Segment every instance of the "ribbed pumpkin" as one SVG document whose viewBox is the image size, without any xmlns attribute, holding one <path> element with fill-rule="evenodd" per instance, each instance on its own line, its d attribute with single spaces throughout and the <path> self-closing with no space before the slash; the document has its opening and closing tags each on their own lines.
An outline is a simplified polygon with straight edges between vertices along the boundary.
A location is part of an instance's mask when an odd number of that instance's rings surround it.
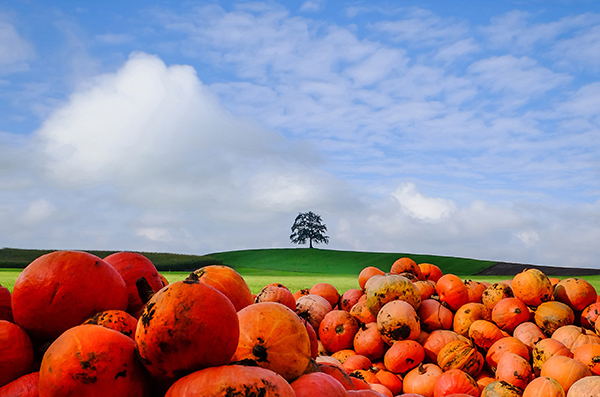
<svg viewBox="0 0 600 397">
<path fill-rule="evenodd" d="M 11 293 L 7 288 L 0 285 L 0 320 L 4 320 L 8 321 L 13 322 L 12 310 L 11 303 Z"/>
<path fill-rule="evenodd" d="M 564 344 L 569 350 L 573 351 L 579 346 L 591 343 L 595 343 L 600 344 L 600 336 L 590 330 L 573 325 L 566 325 L 559 328 L 552 334 L 552 338 L 557 340 Z"/>
<path fill-rule="evenodd" d="M 522 397 L 565 397 L 565 392 L 561 385 L 555 379 L 547 377 L 539 377 L 532 380 L 527 386 L 524 390 Z"/>
<path fill-rule="evenodd" d="M 396 341 L 408 339 L 414 340 L 419 336 L 421 329 L 420 324 L 420 320 L 415 310 L 411 304 L 402 300 L 396 300 L 387 303 L 380 309 L 377 315 L 377 326 L 383 340 L 390 345 Z"/>
<path fill-rule="evenodd" d="M 477 382 L 467 373 L 458 369 L 452 369 L 445 372 L 440 376 L 438 377 L 434 386 L 434 397 L 439 397 L 448 396 L 454 394 L 465 394 L 477 397 L 481 394 Z"/>
<path fill-rule="evenodd" d="M 567 304 L 557 301 L 549 301 L 541 304 L 536 308 L 534 316 L 535 322 L 546 335 L 550 336 L 560 327 L 573 324 L 575 317 L 573 310 Z"/>
<path fill-rule="evenodd" d="M 443 370 L 435 364 L 431 363 L 421 363 L 418 367 L 414 368 L 405 375 L 403 381 L 403 391 L 406 393 L 413 393 L 428 397 L 434 396 L 433 395 L 435 384 L 438 378 L 443 374 Z"/>
<path fill-rule="evenodd" d="M 469 329 L 472 323 L 477 320 L 491 320 L 491 311 L 484 306 L 483 304 L 474 302 L 469 302 L 460 307 L 454 314 L 453 321 L 453 330 L 464 337 L 468 336 Z"/>
<path fill-rule="evenodd" d="M 386 303 L 397 300 L 407 301 L 416 311 L 421 303 L 420 293 L 410 280 L 400 275 L 390 275 L 380 276 L 372 279 L 373 281 L 367 284 L 366 291 L 366 304 L 371 313 L 376 316 L 379 311 Z"/>
<path fill-rule="evenodd" d="M 272 371 L 259 367 L 236 365 L 226 365 L 206 368 L 183 377 L 175 382 L 168 390 L 165 397 L 194 397 L 198 396 L 209 397 L 246 396 L 277 397 L 294 397 L 295 393 L 292 387 L 283 377 Z"/>
<path fill-rule="evenodd" d="M 527 306 L 538 306 L 543 302 L 551 300 L 553 295 L 553 288 L 551 283 L 547 276 L 541 271 L 537 269 L 527 269 L 514 276 L 512 283 L 512 289 L 515 296 L 523 301 Z"/>
<path fill-rule="evenodd" d="M 578 380 L 587 376 L 591 376 L 592 374 L 587 366 L 572 358 L 564 356 L 555 355 L 549 358 L 542 366 L 540 375 L 550 377 L 556 379 L 561 385 L 567 394 L 568 394 L 570 386 Z"/>
<path fill-rule="evenodd" d="M 2 387 L 0 387 L 0 396 L 5 397 L 39 397 L 39 372 L 36 371 L 22 376 Z"/>
<path fill-rule="evenodd" d="M 479 373 L 485 364 L 484 357 L 470 341 L 457 340 L 446 344 L 439 352 L 437 356 L 437 364 L 443 371 L 447 371 L 451 369 L 459 369 L 474 377 Z"/>
<path fill-rule="evenodd" d="M 444 303 L 453 311 L 455 311 L 463 305 L 469 302 L 469 296 L 467 288 L 462 280 L 457 276 L 453 274 L 445 274 L 436 282 L 436 290 L 438 294 L 440 302 Z"/>
<path fill-rule="evenodd" d="M 452 329 L 453 313 L 448 308 L 444 306 L 438 301 L 434 299 L 424 299 L 421 303 L 417 312 L 418 317 L 420 318 L 421 328 L 427 332 L 431 332 L 438 329 Z"/>
<path fill-rule="evenodd" d="M 551 357 L 557 355 L 572 357 L 572 352 L 561 342 L 553 338 L 549 338 L 538 341 L 534 346 L 531 353 L 532 359 L 532 368 L 536 376 L 539 376 L 543 364 Z"/>
<path fill-rule="evenodd" d="M 202 368 L 227 364 L 238 346 L 239 332 L 238 318 L 234 305 L 224 294 L 209 285 L 199 282 L 193 273 L 186 280 L 174 282 L 155 293 L 143 310 L 136 329 L 135 338 L 139 355 L 147 368 L 154 377 L 167 383 L 178 377 Z"/>
<path fill-rule="evenodd" d="M 274 285 L 268 285 L 263 287 L 260 292 L 256 295 L 255 300 L 256 303 L 265 302 L 277 302 L 283 304 L 295 312 L 296 306 L 296 301 L 292 293 L 287 288 Z"/>
<path fill-rule="evenodd" d="M 132 338 L 126 336 L 119 332 L 97 325 L 87 324 L 74 327 L 66 331 L 50 345 L 43 357 L 39 373 L 39 395 L 45 397 L 84 396 L 116 396 L 128 397 L 149 395 L 148 384 L 146 373 L 135 352 L 135 343 Z"/>
<path fill-rule="evenodd" d="M 429 360 L 433 362 L 437 363 L 437 357 L 440 350 L 447 344 L 453 341 L 459 340 L 468 341 L 468 339 L 460 335 L 453 331 L 449 330 L 435 330 L 428 335 L 425 339 L 422 344 L 426 355 Z"/>
<path fill-rule="evenodd" d="M 128 296 L 126 284 L 116 269 L 98 257 L 85 252 L 75 251 L 56 251 L 38 257 L 21 272 L 14 285 L 12 297 L 12 307 L 14 320 L 32 336 L 44 340 L 52 340 L 68 329 L 82 323 L 91 316 L 100 311 L 113 309 L 126 310 L 128 305 Z"/>
<path fill-rule="evenodd" d="M 114 267 L 119 273 L 125 282 L 128 294 L 128 301 L 127 312 L 138 318 L 144 303 L 140 297 L 136 283 L 137 280 L 144 277 L 151 289 L 155 292 L 159 290 L 163 287 L 163 282 L 161 277 L 152 261 L 142 254 L 133 252 L 117 252 L 105 257 L 104 261 Z"/>
<path fill-rule="evenodd" d="M 347 397 L 348 395 L 345 389 L 340 382 L 330 375 L 320 372 L 315 372 L 300 376 L 300 377 L 292 382 L 291 385 L 295 393 L 295 397 L 313 397 L 318 395 L 322 395 L 330 397 Z"/>
<path fill-rule="evenodd" d="M 328 300 L 321 296 L 316 294 L 307 294 L 296 299 L 296 307 L 295 311 L 298 316 L 307 320 L 312 325 L 315 330 L 318 330 L 321 322 L 327 313 L 333 309 Z"/>
<path fill-rule="evenodd" d="M 193 273 L 197 278 L 200 283 L 206 284 L 216 289 L 221 292 L 230 299 L 237 311 L 238 311 L 253 303 L 254 299 L 251 290 L 241 275 L 234 269 L 228 266 L 222 265 L 208 265 L 194 271 Z"/>
<path fill-rule="evenodd" d="M 563 279 L 554 287 L 553 295 L 555 300 L 562 302 L 570 306 L 575 311 L 582 311 L 589 305 L 596 302 L 597 294 L 595 289 L 589 281 L 575 277 Z"/>
<path fill-rule="evenodd" d="M 299 317 L 287 307 L 278 303 L 270 302 L 263 302 L 251 305 L 238 312 L 240 336 L 239 343 L 231 361 L 253 360 L 259 366 L 276 372 L 290 381 L 301 375 L 307 367 L 311 358 L 311 350 L 309 337 L 305 327 Z"/>
<path fill-rule="evenodd" d="M 33 345 L 29 336 L 21 327 L 11 322 L 4 320 L 0 320 L 0 387 L 1 387 L 32 371 L 34 364 L 34 352 Z"/>
<path fill-rule="evenodd" d="M 332 310 L 326 314 L 320 324 L 318 335 L 326 350 L 332 352 L 348 348 L 352 348 L 354 338 L 359 329 L 359 323 L 354 317 L 344 310 Z"/>
<path fill-rule="evenodd" d="M 376 322 L 370 322 L 372 323 L 363 324 L 356 334 L 353 341 L 353 346 L 356 353 L 363 355 L 372 360 L 376 360 L 382 358 L 385 352 L 389 346 L 384 341 L 381 337 Z"/>
<path fill-rule="evenodd" d="M 106 310 L 98 313 L 85 321 L 84 324 L 91 324 L 100 325 L 122 333 L 127 336 L 133 338 L 136 330 L 138 320 L 132 315 L 125 311 L 119 310 Z"/>
<path fill-rule="evenodd" d="M 534 377 L 533 371 L 529 361 L 517 354 L 510 352 L 506 352 L 500 356 L 495 373 L 497 380 L 506 382 L 517 387 L 523 391 L 527 385 Z"/>
</svg>

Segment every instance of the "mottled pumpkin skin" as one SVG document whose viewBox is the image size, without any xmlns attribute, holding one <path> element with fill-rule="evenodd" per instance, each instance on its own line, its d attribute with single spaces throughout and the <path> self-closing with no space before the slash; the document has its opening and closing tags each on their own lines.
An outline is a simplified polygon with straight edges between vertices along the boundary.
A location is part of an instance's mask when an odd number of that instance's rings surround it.
<svg viewBox="0 0 600 397">
<path fill-rule="evenodd" d="M 138 318 L 141 310 L 145 302 L 142 302 L 137 289 L 136 282 L 139 278 L 144 277 L 154 292 L 159 291 L 163 286 L 163 281 L 154 264 L 148 258 L 141 254 L 132 252 L 117 252 L 104 258 L 104 261 L 108 263 L 116 269 L 124 280 L 127 287 L 128 297 L 128 303 L 127 312 Z"/>
<path fill-rule="evenodd" d="M 307 367 L 311 358 L 311 348 L 309 336 L 306 328 L 299 317 L 292 311 L 284 305 L 273 302 L 263 302 L 251 305 L 238 312 L 239 324 L 239 342 L 231 361 L 235 362 L 245 360 L 252 360 L 261 367 L 274 371 L 290 381 L 301 375 Z"/>
<path fill-rule="evenodd" d="M 229 362 L 235 351 L 239 337 L 239 325 L 236 309 L 226 296 L 211 286 L 201 283 L 192 275 L 185 280 L 174 282 L 154 294 L 143 310 L 136 329 L 135 338 L 138 352 L 145 366 L 156 379 L 166 382 L 206 367 L 223 365 Z"/>
<path fill-rule="evenodd" d="M 439 352 L 437 356 L 437 364 L 443 371 L 447 371 L 451 369 L 459 369 L 467 373 L 472 376 L 476 376 L 480 372 L 484 365 L 484 357 L 471 342 L 467 342 L 462 340 L 457 340 L 446 344 Z"/>
<path fill-rule="evenodd" d="M 200 268 L 192 273 L 198 278 L 199 282 L 204 283 L 213 287 L 221 292 L 230 299 L 237 311 L 253 303 L 254 299 L 249 287 L 246 282 L 239 273 L 230 267 L 222 265 L 211 265 Z"/>
<path fill-rule="evenodd" d="M 122 333 L 127 336 L 133 338 L 137 325 L 138 320 L 132 315 L 127 312 L 120 310 L 108 310 L 97 313 L 84 322 L 84 324 L 91 324 L 100 325 Z"/>
<path fill-rule="evenodd" d="M 1 387 L 32 371 L 34 363 L 34 350 L 32 342 L 28 334 L 19 326 L 11 322 L 4 320 L 0 320 L 0 387 Z"/>
<path fill-rule="evenodd" d="M 126 285 L 116 269 L 98 257 L 88 253 L 77 251 L 56 251 L 39 257 L 32 262 L 21 272 L 14 285 L 12 299 L 13 316 L 15 321 L 33 337 L 44 340 L 52 340 L 68 329 L 82 323 L 91 316 L 98 312 L 111 309 L 126 310 L 128 305 L 128 298 Z"/>
<path fill-rule="evenodd" d="M 512 289 L 515 296 L 523 301 L 527 306 L 537 306 L 544 302 L 551 300 L 553 296 L 553 287 L 547 276 L 541 271 L 537 269 L 527 269 L 522 272 L 514 276 L 512 284 Z"/>
<path fill-rule="evenodd" d="M 69 329 L 53 342 L 45 353 L 41 363 L 39 374 L 39 395 L 45 397 L 59 397 L 80 396 L 99 397 L 104 396 L 141 397 L 149 395 L 148 384 L 146 373 L 135 352 L 135 342 L 130 338 L 116 331 L 98 325 L 86 324 Z"/>
<path fill-rule="evenodd" d="M 231 396 L 248 397 L 252 396 L 271 397 L 294 397 L 295 393 L 288 382 L 275 372 L 263 368 L 238 365 L 228 365 L 205 368 L 188 375 L 176 381 L 168 390 L 165 397 L 227 397 Z"/>
<path fill-rule="evenodd" d="M 39 372 L 37 371 L 22 376 L 19 378 L 0 388 L 0 396 L 5 397 L 39 397 Z"/>
<path fill-rule="evenodd" d="M 411 281 L 405 277 L 400 275 L 385 275 L 383 276 L 378 276 L 366 285 L 366 304 L 372 314 L 376 316 L 380 309 L 387 303 L 396 300 L 400 300 L 405 301 L 411 304 L 416 311 L 421 303 L 421 296 L 419 291 Z"/>
</svg>

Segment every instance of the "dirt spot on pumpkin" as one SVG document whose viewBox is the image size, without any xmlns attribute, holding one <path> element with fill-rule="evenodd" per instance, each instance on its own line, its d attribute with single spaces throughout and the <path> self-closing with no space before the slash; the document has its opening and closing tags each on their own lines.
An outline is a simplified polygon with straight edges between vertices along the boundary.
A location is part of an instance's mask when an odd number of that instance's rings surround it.
<svg viewBox="0 0 600 397">
<path fill-rule="evenodd" d="M 152 319 L 155 313 L 155 302 L 151 302 L 145 307 L 141 316 L 140 319 L 144 327 L 148 327 L 150 322 Z"/>
<path fill-rule="evenodd" d="M 115 380 L 116 380 L 120 377 L 125 377 L 123 378 L 127 377 L 127 370 L 125 370 L 118 372 L 115 376 Z"/>
<path fill-rule="evenodd" d="M 411 334 L 411 330 L 409 326 L 405 324 L 395 329 L 385 331 L 385 329 L 382 333 L 390 339 L 395 341 L 399 340 L 403 340 L 407 338 Z"/>
<path fill-rule="evenodd" d="M 268 391 L 266 387 L 259 387 L 255 385 L 242 385 L 238 388 L 226 387 L 224 397 L 265 397 Z"/>
<path fill-rule="evenodd" d="M 84 384 L 93 384 L 97 382 L 97 377 L 95 376 L 90 376 L 86 373 L 76 373 L 71 375 L 71 377 L 75 380 Z"/>
</svg>

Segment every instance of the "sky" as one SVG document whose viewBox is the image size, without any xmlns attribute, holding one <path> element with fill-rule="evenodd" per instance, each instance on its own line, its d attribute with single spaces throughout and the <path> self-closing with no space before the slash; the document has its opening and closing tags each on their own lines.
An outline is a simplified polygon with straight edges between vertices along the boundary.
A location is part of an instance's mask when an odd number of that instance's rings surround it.
<svg viewBox="0 0 600 397">
<path fill-rule="evenodd" d="M 0 247 L 96 250 L 122 250 L 200 254 L 243 249 L 299 247 L 290 241 L 291 226 L 298 213 L 312 211 L 321 216 L 331 242 L 316 247 L 326 249 L 429 254 L 544 265 L 600 268 L 600 2 L 591 0 L 435 1 L 120 1 L 70 1 L 8 0 L 0 3 Z"/>
</svg>

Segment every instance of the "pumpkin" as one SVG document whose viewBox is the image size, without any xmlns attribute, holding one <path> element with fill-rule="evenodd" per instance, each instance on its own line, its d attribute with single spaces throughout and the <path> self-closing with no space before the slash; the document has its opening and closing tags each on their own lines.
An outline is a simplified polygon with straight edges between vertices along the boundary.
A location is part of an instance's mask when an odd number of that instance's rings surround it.
<svg viewBox="0 0 600 397">
<path fill-rule="evenodd" d="M 559 382 L 552 378 L 546 377 L 539 377 L 534 379 L 528 384 L 524 390 L 522 397 L 565 397 L 565 393 L 562 387 Z"/>
<path fill-rule="evenodd" d="M 461 393 L 476 397 L 480 395 L 480 391 L 477 382 L 467 373 L 459 369 L 452 369 L 445 372 L 440 376 L 437 379 L 435 383 L 433 397 L 439 397 L 448 396 L 452 394 L 457 394 Z"/>
<path fill-rule="evenodd" d="M 371 390 L 376 392 L 380 395 L 378 396 L 390 397 L 394 397 L 394 395 L 389 388 L 379 383 L 369 383 Z"/>
<path fill-rule="evenodd" d="M 546 360 L 555 355 L 560 355 L 570 357 L 572 357 L 572 352 L 561 342 L 553 338 L 548 338 L 538 341 L 533 347 L 531 355 L 532 357 L 532 367 L 535 375 L 539 376 L 542 366 L 546 361 Z"/>
<path fill-rule="evenodd" d="M 481 320 L 476 320 L 469 326 L 468 337 L 479 347 L 484 350 L 488 349 L 497 341 L 508 335 L 503 331 L 494 323 L 490 321 L 479 319 Z"/>
<path fill-rule="evenodd" d="M 424 299 L 421 303 L 417 312 L 418 317 L 420 318 L 421 328 L 427 332 L 431 332 L 438 329 L 452 329 L 453 314 L 449 309 L 444 306 L 438 301 L 434 299 Z"/>
<path fill-rule="evenodd" d="M 337 306 L 340 298 L 340 295 L 337 289 L 332 284 L 326 283 L 317 283 L 310 288 L 309 293 L 319 295 L 325 298 L 330 304 L 334 308 Z"/>
<path fill-rule="evenodd" d="M 422 277 L 424 280 L 428 280 L 436 282 L 442 277 L 443 273 L 439 267 L 433 264 L 429 263 L 419 263 L 418 265 L 421 271 Z"/>
<path fill-rule="evenodd" d="M 262 288 L 260 292 L 256 295 L 255 300 L 256 303 L 265 302 L 277 302 L 282 304 L 295 311 L 296 305 L 296 301 L 292 293 L 287 288 L 274 285 L 269 285 Z"/>
<path fill-rule="evenodd" d="M 130 252 L 117 252 L 105 257 L 104 261 L 114 267 L 119 273 L 127 285 L 128 301 L 127 312 L 138 318 L 141 310 L 145 303 L 140 296 L 136 283 L 138 279 L 144 277 L 154 293 L 164 287 L 163 282 L 159 273 L 154 264 L 146 257 L 140 253 Z"/>
<path fill-rule="evenodd" d="M 571 351 L 582 345 L 592 343 L 596 343 L 600 344 L 600 336 L 590 330 L 573 325 L 566 325 L 559 328 L 552 334 L 552 338 L 557 340 L 564 344 Z"/>
<path fill-rule="evenodd" d="M 587 366 L 589 368 L 593 375 L 600 375 L 600 344 L 591 343 L 579 346 L 573 352 L 573 358 Z"/>
<path fill-rule="evenodd" d="M 373 322 L 376 322 L 376 316 L 372 314 L 367 305 L 366 299 L 362 300 L 358 299 L 360 300 L 350 309 L 350 314 L 354 316 L 360 323 L 365 324 Z"/>
<path fill-rule="evenodd" d="M 443 371 L 447 371 L 451 369 L 459 369 L 474 377 L 480 372 L 484 365 L 484 357 L 470 341 L 457 340 L 448 343 L 440 350 L 437 356 L 437 364 Z"/>
<path fill-rule="evenodd" d="M 85 321 L 84 324 L 93 324 L 103 326 L 120 332 L 127 336 L 133 338 L 137 325 L 138 320 L 134 316 L 123 310 L 108 310 L 97 313 Z"/>
<path fill-rule="evenodd" d="M 497 302 L 492 310 L 491 317 L 492 321 L 501 329 L 509 333 L 510 333 L 520 324 L 524 322 L 529 321 L 530 317 L 529 311 L 525 303 L 516 297 L 505 298 Z"/>
<path fill-rule="evenodd" d="M 302 296 L 308 295 L 309 293 L 309 289 L 301 289 L 293 293 L 294 298 L 296 301 Z"/>
<path fill-rule="evenodd" d="M 13 316 L 16 323 L 28 332 L 31 336 L 41 340 L 52 340 L 68 329 L 82 323 L 91 316 L 100 311 L 113 309 L 126 310 L 128 305 L 128 294 L 126 284 L 116 269 L 98 257 L 88 253 L 77 251 L 55 251 L 39 257 L 32 262 L 20 273 L 13 288 L 12 301 Z"/>
<path fill-rule="evenodd" d="M 600 377 L 596 376 L 591 376 L 582 378 L 573 383 L 568 391 L 568 397 L 581 397 L 596 396 L 600 395 Z"/>
<path fill-rule="evenodd" d="M 482 390 L 488 385 L 491 383 L 496 381 L 495 374 L 493 374 L 489 371 L 485 369 L 484 369 L 474 378 L 476 381 L 478 385 L 480 390 Z"/>
<path fill-rule="evenodd" d="M 4 386 L 26 374 L 33 371 L 34 361 L 34 350 L 32 342 L 28 334 L 19 326 L 11 322 L 4 320 L 0 320 L 0 387 Z"/>
<path fill-rule="evenodd" d="M 399 394 L 402 392 L 403 384 L 401 377 L 397 375 L 392 372 L 385 369 L 381 369 L 374 373 L 381 385 L 385 386 L 394 396 Z"/>
<path fill-rule="evenodd" d="M 321 372 L 325 373 L 331 376 L 337 380 L 343 386 L 345 390 L 351 390 L 355 389 L 355 387 L 347 372 L 339 363 L 339 365 L 331 363 L 317 361 Z"/>
<path fill-rule="evenodd" d="M 304 319 L 300 318 L 305 327 L 307 331 L 309 337 L 311 349 L 311 356 L 314 360 L 319 354 L 320 349 L 327 351 L 324 347 L 321 342 L 318 338 L 318 336 L 316 332 L 310 323 Z"/>
<path fill-rule="evenodd" d="M 409 273 L 414 275 L 417 280 L 421 280 L 424 279 L 420 268 L 415 261 L 407 257 L 403 257 L 396 260 L 392 265 L 390 269 L 390 274 L 396 274 Z"/>
<path fill-rule="evenodd" d="M 313 397 L 317 395 L 324 395 L 334 397 L 347 397 L 348 395 L 346 390 L 339 381 L 332 376 L 321 372 L 316 372 L 308 374 L 302 375 L 291 383 L 291 387 L 293 388 L 296 397 Z"/>
<path fill-rule="evenodd" d="M 585 328 L 592 330 L 595 330 L 595 325 L 597 319 L 600 314 L 600 302 L 594 302 L 586 307 L 581 313 L 580 318 L 580 325 Z"/>
<path fill-rule="evenodd" d="M 359 323 L 351 314 L 343 310 L 332 310 L 326 314 L 320 324 L 318 335 L 326 350 L 330 352 L 333 352 L 344 349 L 352 348 L 354 338 L 359 329 Z"/>
<path fill-rule="evenodd" d="M 549 301 L 541 304 L 536 308 L 534 316 L 535 322 L 546 335 L 551 335 L 560 327 L 573 324 L 575 317 L 574 313 L 570 306 L 558 301 Z"/>
<path fill-rule="evenodd" d="M 262 302 L 246 307 L 238 312 L 240 334 L 237 349 L 231 361 L 253 360 L 261 367 L 275 371 L 289 381 L 301 375 L 309 364 L 311 357 L 311 349 L 309 335 L 301 320 L 295 313 L 285 306 L 274 302 Z"/>
<path fill-rule="evenodd" d="M 469 302 L 460 307 L 455 313 L 453 319 L 453 330 L 464 337 L 468 336 L 469 329 L 472 323 L 477 320 L 491 320 L 491 312 L 482 303 Z"/>
<path fill-rule="evenodd" d="M 504 298 L 515 297 L 511 287 L 505 283 L 494 283 L 485 289 L 482 295 L 482 302 L 488 309 L 492 310 L 497 303 Z"/>
<path fill-rule="evenodd" d="M 424 349 L 418 342 L 411 340 L 402 340 L 393 343 L 393 344 L 386 352 L 384 356 L 384 363 L 386 368 L 390 371 L 397 374 L 405 373 L 416 367 L 425 359 L 425 353 Z"/>
<path fill-rule="evenodd" d="M 331 357 L 335 358 L 341 362 L 342 366 L 346 359 L 357 354 L 353 349 L 345 349 L 337 351 L 331 354 Z"/>
<path fill-rule="evenodd" d="M 351 397 L 386 397 L 386 396 L 376 391 L 369 388 L 368 389 L 356 390 L 349 390 L 348 392 L 348 396 Z"/>
<path fill-rule="evenodd" d="M 419 292 L 421 297 L 421 301 L 423 301 L 430 298 L 437 293 L 435 289 L 435 283 L 431 281 L 427 280 L 420 280 L 413 283 Z"/>
<path fill-rule="evenodd" d="M 367 357 L 372 360 L 376 360 L 383 357 L 388 346 L 381 337 L 376 322 L 370 322 L 372 323 L 363 324 L 355 335 L 353 342 L 353 346 L 356 353 Z"/>
<path fill-rule="evenodd" d="M 433 397 L 434 387 L 437 380 L 443 373 L 443 370 L 435 364 L 431 363 L 421 363 L 419 366 L 412 369 L 404 376 L 403 383 L 403 391 L 406 393 L 410 393 L 419 394 L 426 397 Z"/>
<path fill-rule="evenodd" d="M 342 366 L 350 376 L 352 372 L 359 370 L 369 370 L 372 366 L 372 361 L 367 357 L 359 354 L 355 354 L 348 357 L 343 361 Z"/>
<path fill-rule="evenodd" d="M 536 343 L 541 340 L 547 337 L 541 329 L 535 323 L 531 322 L 525 322 L 520 324 L 515 328 L 512 335 L 521 341 L 528 346 L 531 350 Z"/>
<path fill-rule="evenodd" d="M 376 370 L 372 369 L 372 365 L 365 369 L 360 369 L 354 370 L 349 372 L 349 376 L 352 378 L 356 378 L 360 379 L 364 381 L 369 385 L 380 382 L 375 373 Z"/>
<path fill-rule="evenodd" d="M 0 285 L 0 320 L 4 320 L 12 322 L 14 321 L 13 319 L 11 303 L 11 293 L 9 289 Z"/>
<path fill-rule="evenodd" d="M 5 397 L 39 397 L 39 372 L 36 371 L 22 376 L 4 386 L 0 387 L 0 396 Z"/>
<path fill-rule="evenodd" d="M 171 283 L 154 294 L 143 310 L 136 329 L 135 337 L 138 353 L 149 372 L 156 378 L 167 383 L 178 377 L 209 366 L 217 366 L 227 364 L 235 352 L 238 344 L 240 330 L 237 312 L 232 302 L 221 292 L 205 283 L 200 283 L 193 272 L 187 279 Z"/>
<path fill-rule="evenodd" d="M 358 276 L 358 280 L 359 286 L 363 291 L 365 290 L 365 286 L 367 282 L 371 277 L 376 276 L 382 276 L 386 273 L 382 270 L 373 266 L 367 266 L 361 270 Z"/>
<path fill-rule="evenodd" d="M 597 293 L 594 287 L 586 280 L 575 277 L 571 277 L 560 281 L 554 288 L 553 296 L 555 300 L 562 302 L 570 306 L 575 311 L 582 311 L 589 305 L 596 302 Z"/>
<path fill-rule="evenodd" d="M 296 301 L 296 307 L 295 311 L 298 316 L 307 320 L 312 325 L 315 330 L 318 330 L 321 322 L 327 313 L 331 311 L 332 307 L 328 300 L 321 296 L 316 294 L 308 294 L 298 298 Z"/>
<path fill-rule="evenodd" d="M 249 287 L 246 282 L 238 272 L 229 266 L 221 265 L 208 265 L 195 270 L 193 273 L 200 283 L 203 283 L 213 287 L 224 294 L 233 304 L 237 312 L 255 302 Z"/>
<path fill-rule="evenodd" d="M 553 296 L 553 287 L 547 276 L 541 271 L 537 269 L 526 269 L 513 277 L 512 286 L 512 290 L 515 296 L 529 306 L 538 306 L 542 303 L 551 300 Z"/>
<path fill-rule="evenodd" d="M 501 380 L 490 383 L 481 391 L 480 397 L 521 397 L 522 393 L 521 389 L 509 383 Z"/>
<path fill-rule="evenodd" d="M 226 365 L 206 368 L 192 373 L 177 380 L 168 390 L 165 397 L 193 397 L 197 396 L 210 397 L 243 396 L 282 397 L 294 397 L 295 393 L 291 385 L 280 375 L 270 370 L 260 367 L 237 365 Z"/>
<path fill-rule="evenodd" d="M 146 373 L 135 352 L 135 343 L 133 339 L 109 328 L 91 324 L 86 324 L 73 327 L 63 333 L 49 346 L 42 359 L 39 374 L 39 394 L 44 397 L 83 396 L 149 396 L 148 382 L 146 378 Z"/>
<path fill-rule="evenodd" d="M 462 340 L 467 341 L 467 338 L 464 337 L 451 330 L 435 330 L 428 335 L 425 339 L 422 344 L 426 355 L 428 359 L 432 362 L 437 363 L 437 357 L 440 350 L 448 343 L 458 340 Z"/>
<path fill-rule="evenodd" d="M 500 356 L 495 373 L 497 381 L 504 381 L 523 390 L 524 390 L 527 385 L 534 377 L 533 371 L 529 361 L 517 354 L 510 352 L 506 352 Z"/>
<path fill-rule="evenodd" d="M 345 291 L 340 297 L 339 305 L 339 309 L 344 310 L 349 312 L 353 306 L 357 303 L 360 298 L 364 293 L 361 289 L 353 288 Z"/>
<path fill-rule="evenodd" d="M 372 281 L 367 284 L 366 289 L 366 299 L 367 307 L 375 317 L 379 311 L 386 303 L 397 300 L 407 301 L 416 311 L 421 303 L 420 294 L 416 287 L 410 280 L 403 276 L 390 274 L 391 275 L 380 276 L 371 279 Z"/>
<path fill-rule="evenodd" d="M 496 370 L 498 362 L 503 354 L 507 352 L 512 352 L 528 360 L 530 359 L 530 352 L 528 347 L 517 338 L 509 336 L 496 341 L 487 351 L 485 359 L 488 366 L 492 371 Z"/>
<path fill-rule="evenodd" d="M 457 276 L 453 274 L 445 274 L 436 282 L 436 290 L 438 294 L 440 302 L 444 302 L 453 311 L 455 311 L 463 305 L 469 302 L 469 296 L 467 288 L 463 281 Z"/>
<path fill-rule="evenodd" d="M 481 303 L 483 291 L 487 288 L 487 284 L 480 282 L 472 280 L 467 280 L 463 282 L 467 288 L 469 297 L 469 302 L 474 303 Z"/>
<path fill-rule="evenodd" d="M 383 340 L 390 345 L 396 341 L 408 339 L 414 340 L 419 336 L 421 329 L 420 324 L 420 320 L 413 306 L 408 302 L 401 300 L 397 300 L 386 303 L 380 310 L 377 315 L 377 327 Z"/>
<path fill-rule="evenodd" d="M 581 378 L 592 375 L 588 367 L 582 363 L 570 357 L 556 355 L 549 358 L 542 366 L 540 373 L 540 375 L 556 379 L 561 385 L 566 393 L 568 394 L 570 386 Z"/>
</svg>

